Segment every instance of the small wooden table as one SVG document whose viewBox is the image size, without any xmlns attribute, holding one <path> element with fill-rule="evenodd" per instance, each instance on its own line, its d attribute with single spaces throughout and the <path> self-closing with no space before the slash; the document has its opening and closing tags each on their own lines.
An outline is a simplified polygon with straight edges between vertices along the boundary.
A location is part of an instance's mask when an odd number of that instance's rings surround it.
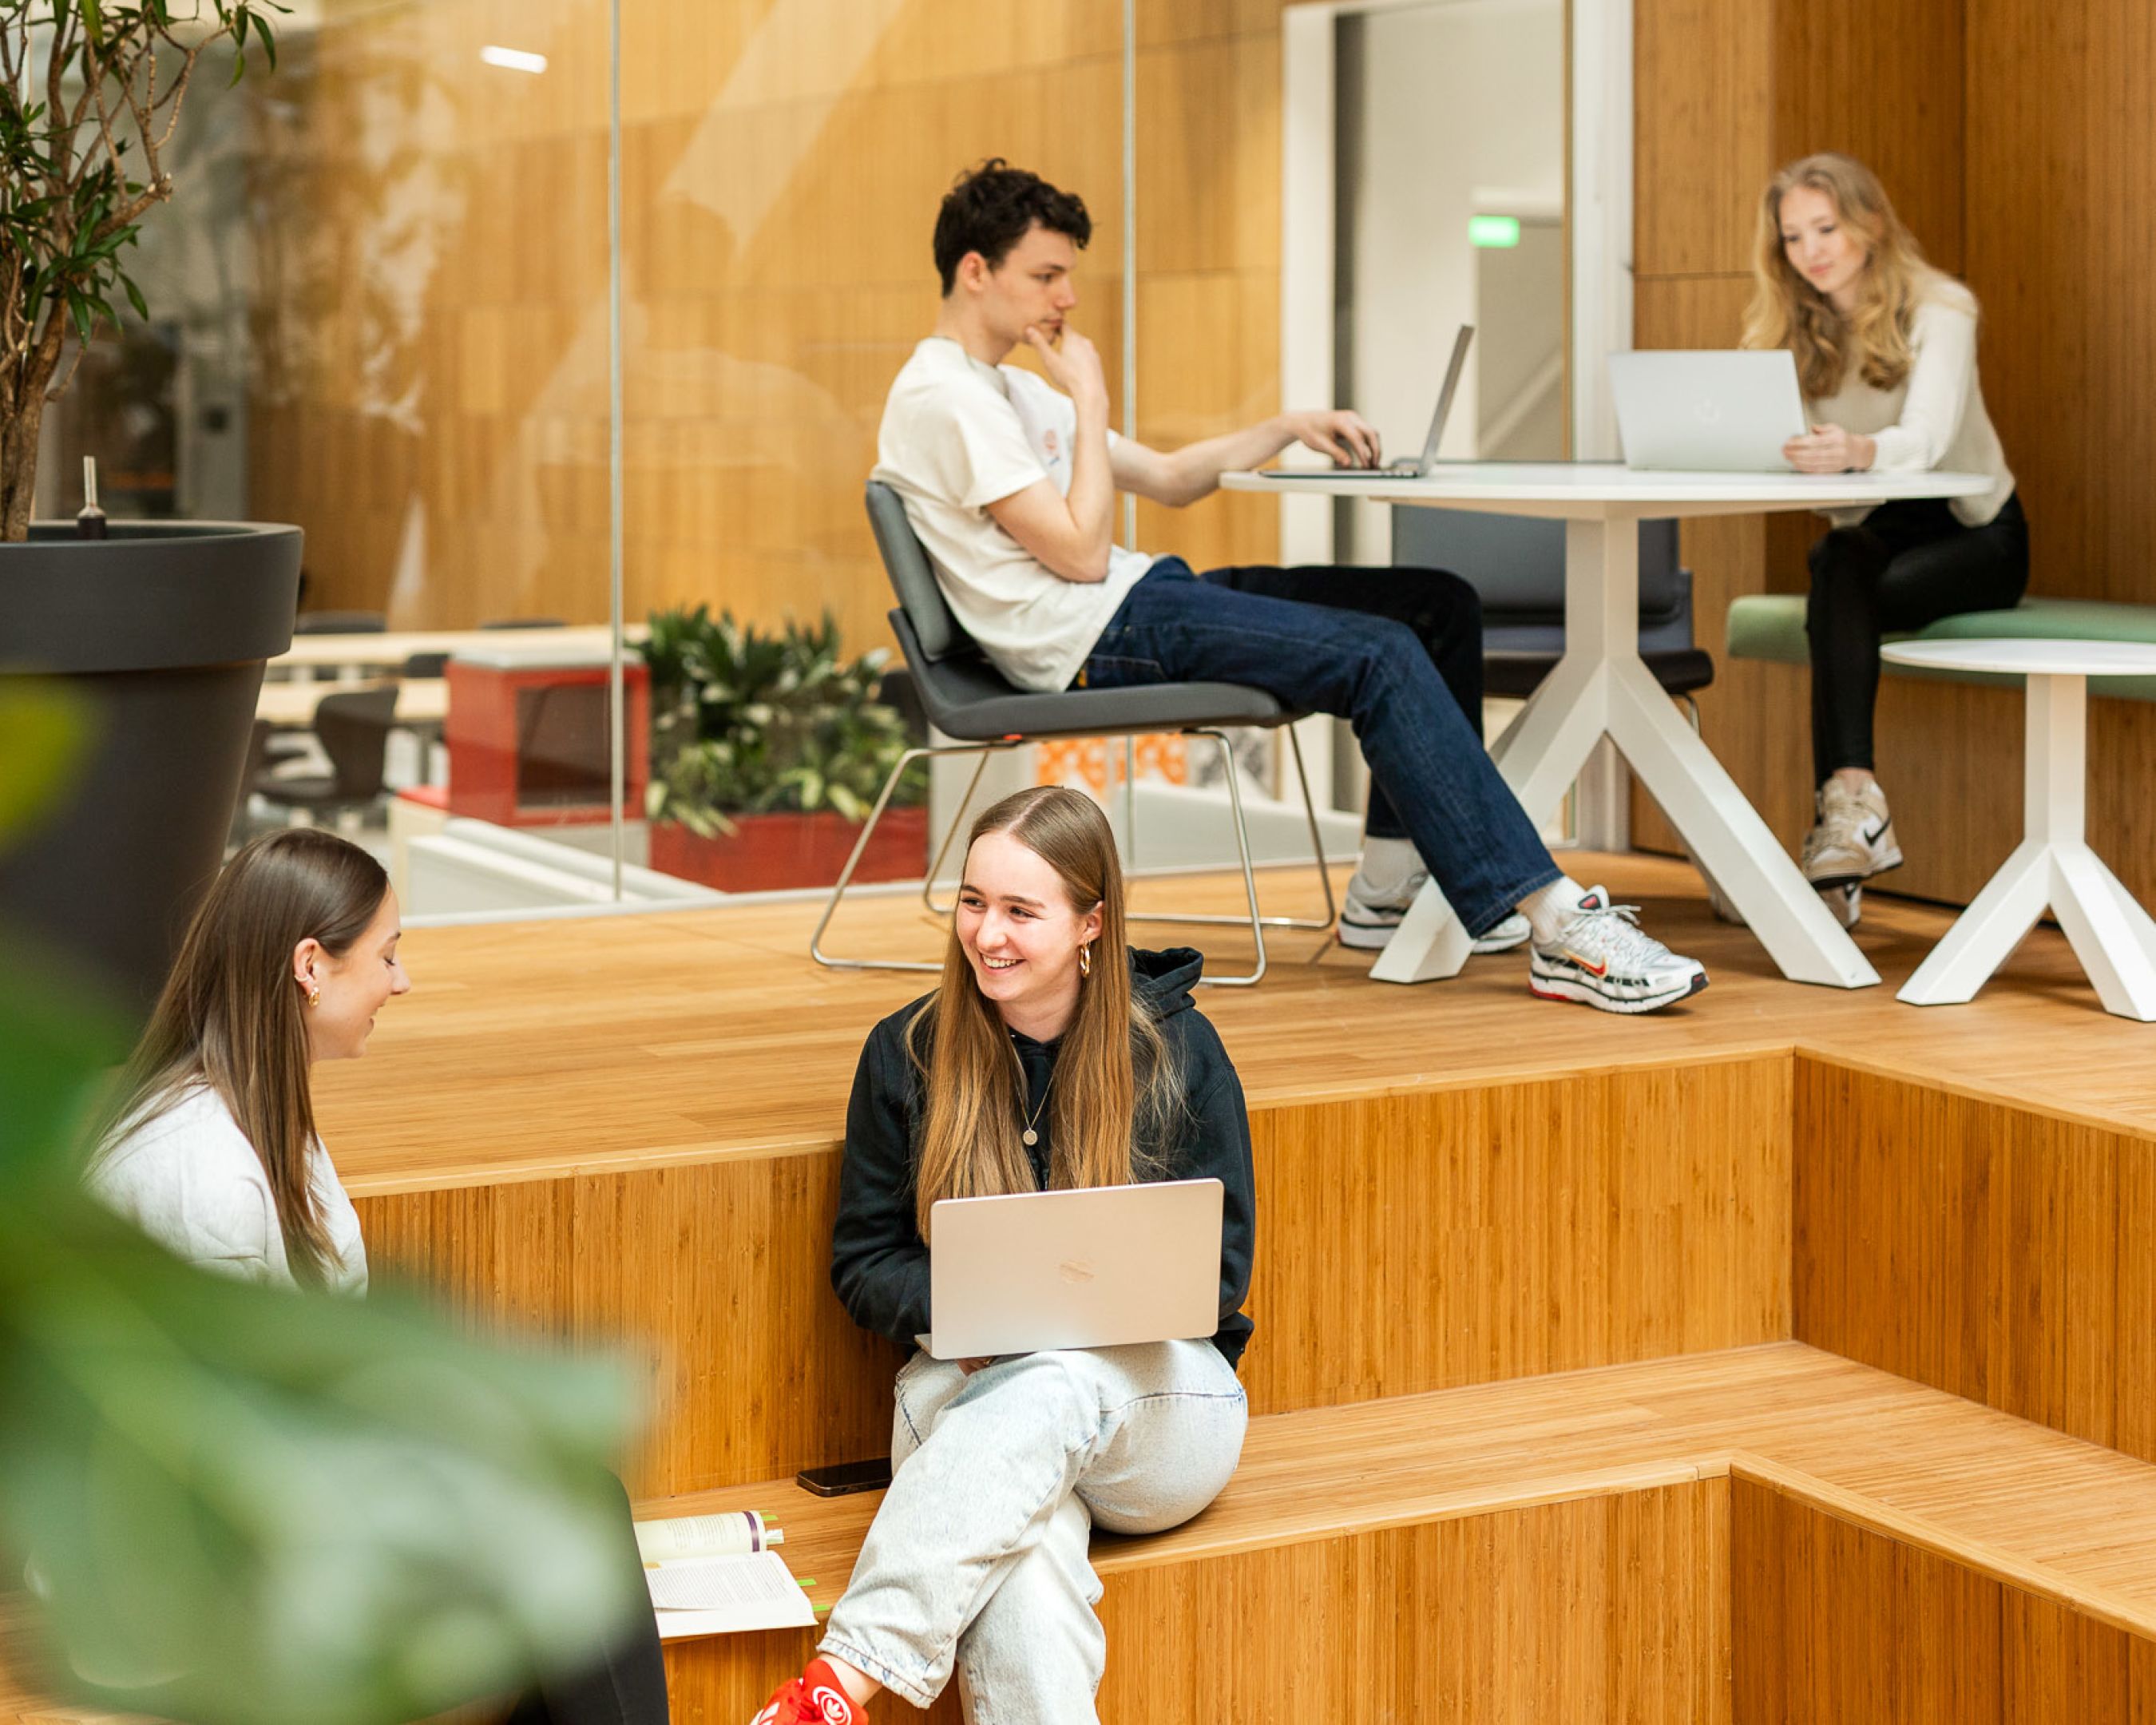
<svg viewBox="0 0 2156 1725">
<path fill-rule="evenodd" d="M 2053 911 L 2107 1012 L 2145 1022 L 2156 1020 L 2156 925 L 2084 839 L 2087 682 L 2091 676 L 2156 675 L 2156 645 L 2127 642 L 2003 639 L 1916 641 L 1886 645 L 1881 654 L 1889 662 L 1917 668 L 2021 675 L 2025 679 L 2025 839 L 1899 992 L 1901 1000 L 1922 1005 L 1967 1003 L 2009 956 L 2047 907 Z"/>
<path fill-rule="evenodd" d="M 384 686 L 387 679 L 356 682 L 321 681 L 285 681 L 265 683 L 259 692 L 256 718 L 279 729 L 310 729 L 321 701 L 327 696 Z M 440 726 L 445 720 L 448 706 L 448 685 L 445 678 L 397 680 L 398 696 L 394 722 L 400 726 Z"/>
</svg>

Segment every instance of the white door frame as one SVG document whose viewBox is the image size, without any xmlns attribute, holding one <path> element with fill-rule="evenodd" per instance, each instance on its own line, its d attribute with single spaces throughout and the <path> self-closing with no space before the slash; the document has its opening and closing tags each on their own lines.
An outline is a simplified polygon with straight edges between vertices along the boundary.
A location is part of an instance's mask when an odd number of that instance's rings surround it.
<svg viewBox="0 0 2156 1725">
<path fill-rule="evenodd" d="M 1576 458 L 1613 458 L 1618 451 L 1604 355 L 1632 346 L 1633 39 L 1631 0 L 1568 0 L 1570 119 L 1566 210 L 1571 263 L 1568 361 L 1572 446 Z M 1281 374 L 1283 405 L 1332 404 L 1338 398 L 1333 361 L 1337 215 L 1335 208 L 1337 19 L 1427 5 L 1481 6 L 1489 0 L 1310 0 L 1283 8 L 1282 170 Z M 1583 843 L 1621 850 L 1628 839 L 1624 768 L 1604 750 L 1583 778 L 1578 824 Z M 1319 496 L 1282 496 L 1278 507 L 1281 558 L 1285 564 L 1332 562 L 1337 556 L 1331 501 Z M 1316 762 L 1329 760 L 1332 721 L 1306 720 L 1305 753 Z"/>
</svg>

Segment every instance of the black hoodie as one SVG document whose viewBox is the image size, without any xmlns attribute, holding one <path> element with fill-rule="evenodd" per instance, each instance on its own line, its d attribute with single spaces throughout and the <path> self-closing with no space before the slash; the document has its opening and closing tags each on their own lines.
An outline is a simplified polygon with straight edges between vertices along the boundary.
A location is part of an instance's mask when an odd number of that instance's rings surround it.
<svg viewBox="0 0 2156 1725">
<path fill-rule="evenodd" d="M 915 1224 L 915 1176 L 923 1105 L 921 1074 L 906 1050 L 906 1027 L 930 997 L 923 997 L 876 1024 L 862 1050 L 849 1107 L 840 1197 L 833 1241 L 831 1281 L 855 1322 L 910 1348 L 915 1336 L 931 1330 L 929 1250 Z M 1240 1085 L 1214 1029 L 1194 1004 L 1190 991 L 1203 968 L 1199 952 L 1180 947 L 1163 952 L 1130 951 L 1133 989 L 1152 1013 L 1181 1075 L 1183 1106 L 1163 1143 L 1144 1145 L 1159 1179 L 1219 1178 L 1224 1188 L 1219 1327 L 1213 1342 L 1231 1364 L 1239 1359 L 1253 1327 L 1241 1312 L 1252 1265 L 1255 1229 L 1254 1180 L 1247 1116 Z M 1038 1184 L 1047 1186 L 1050 1147 L 1044 1098 L 1057 1048 L 1012 1033 L 1029 1081 L 1028 1117 L 1039 1113 L 1040 1142 L 1029 1150 Z"/>
</svg>

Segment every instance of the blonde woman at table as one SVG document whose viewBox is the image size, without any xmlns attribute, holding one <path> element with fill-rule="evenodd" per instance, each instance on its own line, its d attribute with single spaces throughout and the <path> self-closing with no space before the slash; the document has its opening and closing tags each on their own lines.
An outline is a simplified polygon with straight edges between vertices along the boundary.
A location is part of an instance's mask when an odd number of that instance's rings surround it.
<svg viewBox="0 0 2156 1725">
<path fill-rule="evenodd" d="M 1802 473 L 1957 471 L 1989 475 L 1991 489 L 1973 497 L 1902 501 L 1825 512 L 1832 524 L 1811 550 L 1808 612 L 1816 821 L 1801 848 L 1804 872 L 1851 927 L 1858 921 L 1862 882 L 1902 862 L 1886 795 L 1874 774 L 1873 720 L 1883 633 L 1912 630 L 1956 613 L 2014 607 L 2027 585 L 2028 528 L 1999 441 L 1986 412 L 1977 371 L 1978 305 L 1967 287 L 1928 264 L 1871 171 L 1845 155 L 1822 153 L 1796 161 L 1773 177 L 1762 198 L 1754 258 L 1756 287 L 1743 332 L 1748 348 L 1788 347 L 1794 356 L 1810 429 L 1785 445 L 1784 457 Z"/>
</svg>

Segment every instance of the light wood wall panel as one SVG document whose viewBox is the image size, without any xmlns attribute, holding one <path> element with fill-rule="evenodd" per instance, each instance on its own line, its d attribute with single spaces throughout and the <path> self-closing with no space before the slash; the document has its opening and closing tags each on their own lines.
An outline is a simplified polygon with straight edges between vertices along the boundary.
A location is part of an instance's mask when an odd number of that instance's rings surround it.
<svg viewBox="0 0 2156 1725">
<path fill-rule="evenodd" d="M 1253 1112 L 1261 1249 L 1250 1307 L 1258 1331 L 1242 1370 L 1254 1413 L 1264 1414 L 1784 1338 L 1789 1332 L 1789 1061 L 1779 1055 L 1688 1067 L 1516 1083 Z M 358 1199 L 377 1273 L 444 1290 L 469 1314 L 623 1351 L 651 1373 L 651 1435 L 630 1473 L 638 1496 L 672 1495 L 790 1474 L 799 1467 L 886 1452 L 896 1349 L 856 1330 L 826 1281 L 840 1156 L 835 1147 L 601 1174 Z"/>
<path fill-rule="evenodd" d="M 2147 475 L 2156 457 L 2156 401 L 2144 384 L 2156 347 L 2156 305 L 2145 289 L 2156 253 L 2156 127 L 2148 93 L 2156 78 L 2156 18 L 2140 0 L 1968 0 L 1969 280 L 1985 309 L 1981 352 L 1985 393 L 2031 519 L 2035 590 L 2156 603 L 2156 568 L 2148 557 L 2156 514 Z"/>
<path fill-rule="evenodd" d="M 860 645 L 886 640 L 890 594 L 859 501 L 887 385 L 936 312 L 929 241 L 936 203 L 961 167 L 999 153 L 1085 195 L 1096 226 L 1081 269 L 1081 325 L 1101 347 L 1122 413 L 1121 8 L 1106 0 L 743 0 L 626 12 L 623 49 L 628 606 L 705 602 L 766 624 L 830 609 Z M 253 403 L 255 511 L 308 526 L 311 604 L 386 608 L 407 625 L 455 625 L 514 614 L 602 618 L 608 589 L 605 181 L 607 10 L 593 0 L 552 0 L 506 21 L 480 0 L 433 0 L 419 8 L 331 12 L 258 110 L 267 144 L 254 196 L 268 264 L 254 336 L 265 360 Z M 1176 442 L 1263 416 L 1277 408 L 1278 0 L 1149 1 L 1141 15 L 1142 295 L 1162 327 L 1140 353 L 1141 434 Z M 1147 529 L 1201 564 L 1269 557 L 1277 531 L 1263 500 L 1229 499 Z M 477 46 L 499 39 L 547 53 L 543 78 L 480 67 Z"/>
<path fill-rule="evenodd" d="M 1220 1717 L 1278 1725 L 1332 1717 L 1349 1697 L 1358 1716 L 1394 1722 L 1534 1725 L 1550 1720 L 1727 1725 L 1729 1715 L 1727 1558 L 1728 1481 L 1712 1479 L 1618 1496 L 1589 1498 L 1111 1574 L 1100 1610 L 1110 1651 L 1098 1707 L 1103 1718 Z M 807 1656 L 810 1636 L 796 1631 L 679 1645 L 668 1651 L 673 1717 L 717 1721 L 746 1717 Z M 936 1725 L 958 1720 L 955 1684 L 925 1717 Z"/>
<path fill-rule="evenodd" d="M 2156 1144 L 2145 1138 L 1799 1056 L 1794 1082 L 1794 1336 L 1799 1339 L 2146 1460 L 2156 1460 L 2156 1377 L 2152 1377 L 2150 1241 L 2156 1239 Z"/>
</svg>

